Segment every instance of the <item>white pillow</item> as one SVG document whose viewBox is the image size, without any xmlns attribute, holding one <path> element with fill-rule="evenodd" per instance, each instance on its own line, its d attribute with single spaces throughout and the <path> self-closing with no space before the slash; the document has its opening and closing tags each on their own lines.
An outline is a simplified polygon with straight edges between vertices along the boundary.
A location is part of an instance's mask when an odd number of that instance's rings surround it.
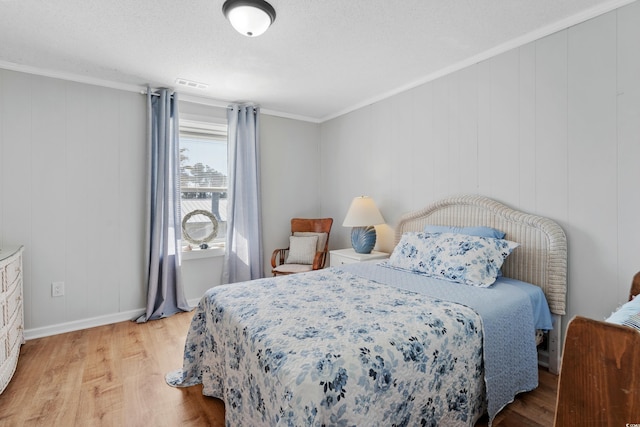
<svg viewBox="0 0 640 427">
<path fill-rule="evenodd" d="M 627 302 L 615 311 L 611 316 L 606 319 L 606 322 L 629 326 L 633 327 L 640 330 L 640 296 L 635 296 L 632 300 Z"/>
<path fill-rule="evenodd" d="M 328 236 L 328 234 L 324 232 L 294 232 L 293 235 L 296 236 L 318 236 L 317 247 L 317 252 L 320 252 L 325 251 L 324 250 Z"/>
<path fill-rule="evenodd" d="M 313 264 L 313 262 L 316 252 L 318 236 L 314 235 L 315 236 L 290 236 L 290 241 L 288 254 L 285 263 L 288 264 Z"/>
<path fill-rule="evenodd" d="M 494 283 L 505 259 L 519 244 L 507 240 L 450 233 L 436 233 L 410 232 L 404 234 L 389 259 L 389 265 L 396 268 L 406 269 L 429 276 L 480 287 L 487 287 Z"/>
</svg>

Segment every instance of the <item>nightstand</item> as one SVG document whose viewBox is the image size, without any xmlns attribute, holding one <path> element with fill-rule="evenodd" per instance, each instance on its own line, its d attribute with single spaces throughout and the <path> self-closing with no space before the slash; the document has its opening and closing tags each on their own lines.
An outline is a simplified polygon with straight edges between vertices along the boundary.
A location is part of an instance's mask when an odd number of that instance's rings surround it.
<svg viewBox="0 0 640 427">
<path fill-rule="evenodd" d="M 373 251 L 369 254 L 362 254 L 356 253 L 353 248 L 334 250 L 330 251 L 330 266 L 332 267 L 341 265 L 354 263 L 378 259 L 384 259 L 389 257 L 389 254 L 384 252 Z"/>
</svg>

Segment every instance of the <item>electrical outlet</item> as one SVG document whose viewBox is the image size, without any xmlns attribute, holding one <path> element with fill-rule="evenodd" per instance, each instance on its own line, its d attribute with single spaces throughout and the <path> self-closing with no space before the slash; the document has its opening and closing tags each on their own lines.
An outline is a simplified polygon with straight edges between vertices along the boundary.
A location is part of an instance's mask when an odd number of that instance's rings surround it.
<svg viewBox="0 0 640 427">
<path fill-rule="evenodd" d="M 65 293 L 64 286 L 64 282 L 53 282 L 51 286 L 51 292 L 53 297 L 57 297 L 64 296 L 64 291 Z"/>
</svg>

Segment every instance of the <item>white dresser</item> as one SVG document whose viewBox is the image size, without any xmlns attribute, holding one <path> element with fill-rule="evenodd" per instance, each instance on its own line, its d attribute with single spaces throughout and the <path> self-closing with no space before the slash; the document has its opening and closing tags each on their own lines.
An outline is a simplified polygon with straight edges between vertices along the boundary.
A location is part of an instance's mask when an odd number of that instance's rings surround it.
<svg viewBox="0 0 640 427">
<path fill-rule="evenodd" d="M 23 299 L 22 295 L 23 289 L 22 258 L 23 246 L 17 247 L 6 247 L 0 248 L 0 309 L 1 315 L 0 322 L 1 326 L 0 331 L 0 393 L 6 388 L 16 369 L 20 348 L 24 341 L 23 328 L 24 330 Z"/>
</svg>

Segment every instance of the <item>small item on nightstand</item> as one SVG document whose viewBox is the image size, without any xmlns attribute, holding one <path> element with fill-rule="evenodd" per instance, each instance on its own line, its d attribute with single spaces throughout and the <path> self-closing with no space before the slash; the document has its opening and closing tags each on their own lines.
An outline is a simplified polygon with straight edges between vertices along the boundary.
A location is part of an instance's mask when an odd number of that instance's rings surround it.
<svg viewBox="0 0 640 427">
<path fill-rule="evenodd" d="M 192 249 L 191 245 L 186 245 L 188 246 L 183 247 L 183 251 L 191 251 Z"/>
<path fill-rule="evenodd" d="M 209 247 L 207 243 L 203 243 L 198 247 L 203 250 L 208 249 L 208 247 Z"/>
</svg>

